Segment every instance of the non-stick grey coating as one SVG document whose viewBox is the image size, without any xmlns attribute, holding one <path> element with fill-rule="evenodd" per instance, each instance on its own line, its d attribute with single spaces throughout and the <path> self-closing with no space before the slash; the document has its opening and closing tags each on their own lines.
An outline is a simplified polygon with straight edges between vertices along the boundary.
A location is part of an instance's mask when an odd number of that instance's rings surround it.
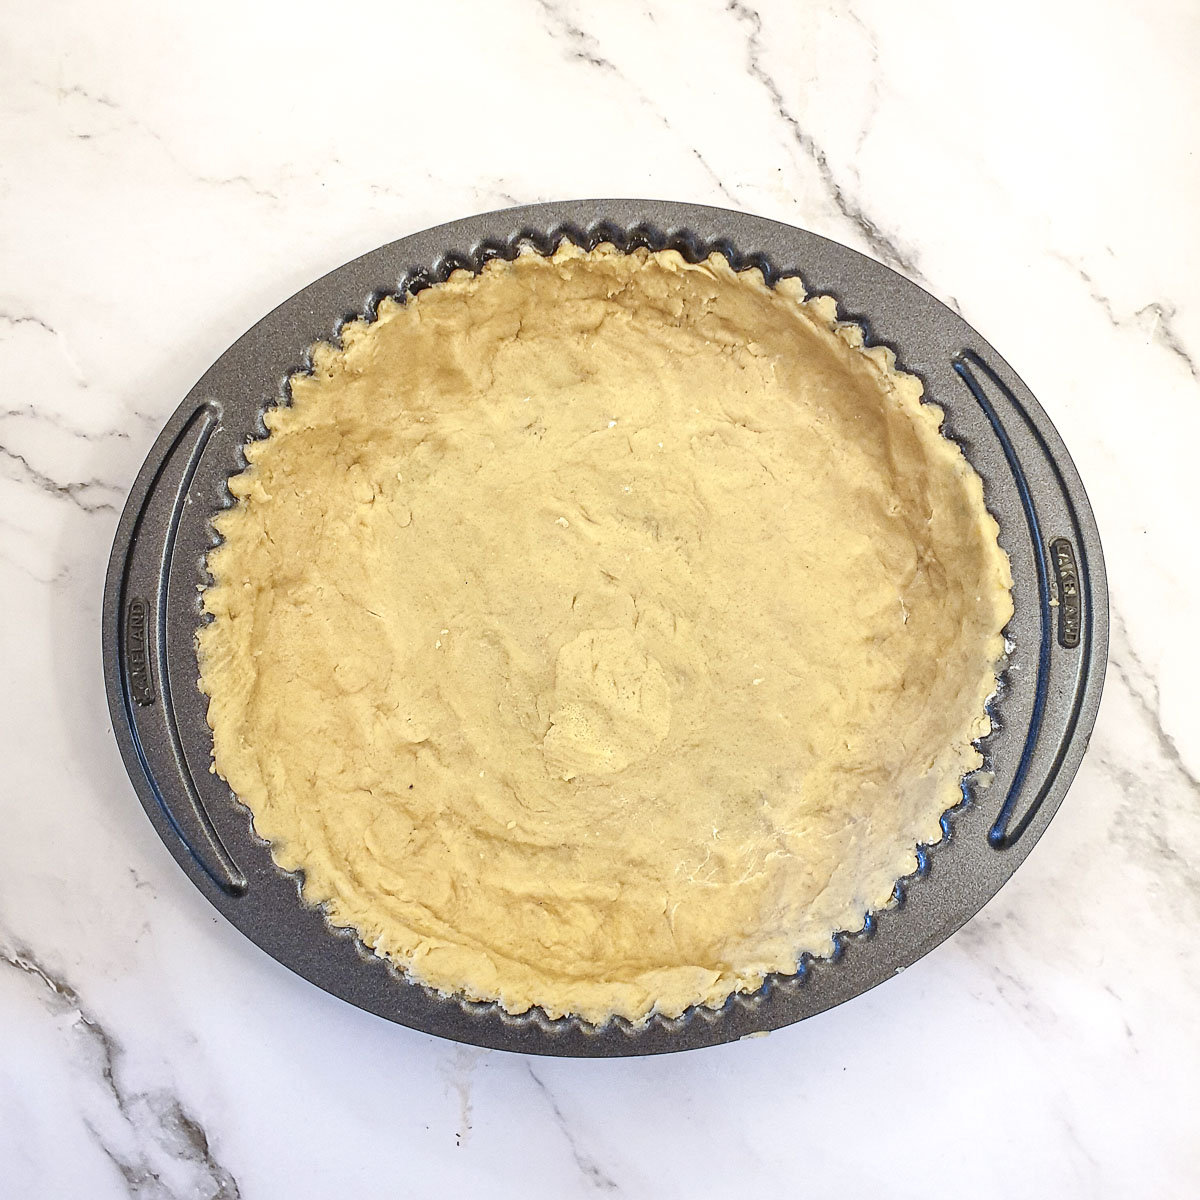
<svg viewBox="0 0 1200 1200">
<path fill-rule="evenodd" d="M 968 324 L 926 292 L 887 268 L 841 245 L 778 222 L 722 209 L 662 201 L 596 200 L 541 204 L 480 215 L 405 237 L 334 270 L 272 311 L 214 363 L 168 422 L 132 487 L 115 539 L 104 595 L 103 665 L 115 733 L 133 784 L 155 828 L 191 880 L 236 927 L 283 964 L 337 996 L 394 1021 L 444 1037 L 505 1050 L 572 1056 L 637 1055 L 713 1045 L 789 1024 L 853 997 L 903 969 L 953 932 L 998 890 L 1044 831 L 1075 773 L 1094 723 L 1107 654 L 1108 608 L 1102 554 L 1092 512 L 1074 465 L 1048 418 L 1014 372 Z M 1012 648 L 993 711 L 994 732 L 983 743 L 992 785 L 967 780 L 966 802 L 943 820 L 944 841 L 921 851 L 919 872 L 898 884 L 895 903 L 869 918 L 864 930 L 842 936 L 833 960 L 805 960 L 796 976 L 772 976 L 758 993 L 635 1028 L 617 1019 L 599 1029 L 533 1012 L 515 1018 L 494 1005 L 469 1003 L 416 985 L 300 900 L 298 879 L 277 869 L 244 808 L 210 770 L 211 746 L 194 647 L 211 517 L 230 502 L 225 482 L 242 467 L 245 441 L 263 435 L 262 412 L 286 398 L 286 382 L 318 340 L 334 340 L 344 320 L 372 313 L 380 297 L 412 291 L 530 243 L 545 253 L 565 234 L 580 244 L 673 246 L 692 260 L 720 250 L 738 267 L 758 265 L 769 279 L 799 273 L 810 292 L 833 295 L 842 317 L 862 325 L 869 343 L 892 347 L 902 368 L 923 378 L 927 397 L 945 411 L 945 427 L 978 470 L 1013 566 L 1015 615 L 1007 631 Z"/>
</svg>

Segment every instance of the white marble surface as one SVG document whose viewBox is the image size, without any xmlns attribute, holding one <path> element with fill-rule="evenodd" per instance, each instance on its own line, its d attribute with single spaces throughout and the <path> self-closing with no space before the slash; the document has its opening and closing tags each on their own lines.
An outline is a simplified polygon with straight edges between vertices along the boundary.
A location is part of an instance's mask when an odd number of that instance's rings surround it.
<svg viewBox="0 0 1200 1200">
<path fill-rule="evenodd" d="M 1021 0 L 1008 4 L 833 2 L 462 0 L 440 4 L 112 3 L 9 6 L 0 37 L 0 546 L 4 782 L 0 786 L 0 1194 L 9 1197 L 567 1197 L 604 1193 L 661 1199 L 785 1188 L 823 1196 L 1193 1197 L 1200 1172 L 1200 728 L 1195 446 L 1200 442 L 1200 159 L 1193 148 L 1200 111 L 1200 8 L 1188 0 Z M 1053 828 L 1005 891 L 964 931 L 893 982 L 833 1012 L 762 1040 L 653 1060 L 551 1062 L 455 1047 L 366 1016 L 293 977 L 218 919 L 169 858 L 133 797 L 110 733 L 99 669 L 99 605 L 104 564 L 124 493 L 160 425 L 210 361 L 269 307 L 344 259 L 432 223 L 514 202 L 587 195 L 648 195 L 720 203 L 795 222 L 875 254 L 955 303 L 1022 373 L 1062 431 L 1090 488 L 1105 540 L 1115 609 L 1108 689 L 1090 754 Z"/>
</svg>

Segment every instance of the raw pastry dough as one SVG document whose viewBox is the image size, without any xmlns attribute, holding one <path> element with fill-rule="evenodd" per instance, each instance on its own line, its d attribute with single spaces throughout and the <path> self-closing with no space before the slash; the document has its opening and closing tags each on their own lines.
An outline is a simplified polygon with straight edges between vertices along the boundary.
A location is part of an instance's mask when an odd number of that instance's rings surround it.
<svg viewBox="0 0 1200 1200">
<path fill-rule="evenodd" d="M 838 325 L 831 300 L 805 300 L 797 279 L 768 288 L 757 271 L 735 273 L 720 255 L 694 266 L 674 252 L 581 251 L 565 242 L 551 259 L 530 253 L 452 278 L 343 331 L 343 347 L 317 346 L 312 374 L 292 379 L 293 404 L 268 411 L 269 437 L 247 447 L 248 469 L 229 483 L 238 503 L 219 517 L 198 650 L 216 763 L 284 869 L 304 871 L 304 897 L 418 979 L 442 991 L 589 1020 L 671 1014 L 758 988 L 767 972 L 794 972 L 800 952 L 828 953 L 835 930 L 860 928 L 867 910 L 884 905 L 974 768 L 1010 604 L 1010 571 L 976 474 L 886 349 L 863 349 L 857 328 Z"/>
</svg>

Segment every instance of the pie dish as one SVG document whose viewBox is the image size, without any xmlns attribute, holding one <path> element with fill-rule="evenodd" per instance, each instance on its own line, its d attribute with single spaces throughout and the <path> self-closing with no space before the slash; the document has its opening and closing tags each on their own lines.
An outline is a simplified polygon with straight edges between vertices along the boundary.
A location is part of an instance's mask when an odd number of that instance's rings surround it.
<svg viewBox="0 0 1200 1200">
<path fill-rule="evenodd" d="M 249 809 L 279 868 L 302 874 L 304 900 L 418 981 L 443 993 L 600 1025 L 617 1016 L 636 1025 L 759 990 L 769 975 L 789 975 L 888 905 L 976 768 L 1012 605 L 1012 575 L 978 477 L 911 375 L 793 276 L 769 284 L 755 267 L 738 272 L 720 252 L 691 263 L 676 250 L 582 248 L 565 239 L 548 255 L 533 250 L 465 271 L 343 328 L 339 345 L 322 343 L 246 453 L 247 469 L 228 482 L 237 503 L 218 517 L 197 645 L 217 771 Z"/>
<path fill-rule="evenodd" d="M 114 735 L 136 795 L 164 846 L 211 907 L 261 950 L 326 993 L 401 1025 L 464 1043 L 538 1055 L 601 1057 L 679 1052 L 732 1041 L 798 1022 L 884 983 L 946 939 L 1002 887 L 1049 826 L 1081 762 L 1099 705 L 1109 634 L 1103 551 L 1086 492 L 1065 445 L 1038 401 L 996 349 L 961 317 L 911 281 L 845 246 L 787 224 L 732 210 L 652 199 L 559 200 L 477 215 L 409 234 L 336 268 L 285 300 L 215 359 L 168 418 L 133 483 L 117 526 L 104 587 L 103 670 Z M 235 503 L 228 484 L 245 470 L 247 444 L 268 435 L 264 415 L 288 399 L 288 380 L 312 366 L 314 344 L 337 342 L 346 322 L 373 320 L 383 299 L 412 297 L 463 270 L 476 275 L 495 259 L 510 261 L 530 249 L 550 255 L 565 237 L 578 246 L 675 251 L 692 264 L 718 253 L 736 269 L 759 268 L 768 284 L 799 275 L 814 295 L 836 296 L 839 314 L 862 329 L 867 347 L 890 347 L 944 415 L 942 426 L 978 474 L 1012 569 L 1012 608 L 999 687 L 988 705 L 992 728 L 979 745 L 985 768 L 963 779 L 962 803 L 944 816 L 934 842 L 917 847 L 915 871 L 899 880 L 886 905 L 865 918 L 861 932 L 838 932 L 828 956 L 804 956 L 795 974 L 772 973 L 755 992 L 734 992 L 718 1009 L 697 1005 L 674 1019 L 658 1013 L 636 1024 L 618 1016 L 598 1026 L 573 1016 L 551 1019 L 537 1006 L 520 1015 L 420 984 L 302 897 L 302 875 L 282 870 L 243 805 L 211 767 L 214 737 L 207 721 L 208 698 L 199 690 L 196 632 L 205 619 L 197 590 L 212 582 L 205 565 L 214 543 L 213 519 Z M 236 955 L 219 967 L 227 989 L 236 989 Z"/>
</svg>

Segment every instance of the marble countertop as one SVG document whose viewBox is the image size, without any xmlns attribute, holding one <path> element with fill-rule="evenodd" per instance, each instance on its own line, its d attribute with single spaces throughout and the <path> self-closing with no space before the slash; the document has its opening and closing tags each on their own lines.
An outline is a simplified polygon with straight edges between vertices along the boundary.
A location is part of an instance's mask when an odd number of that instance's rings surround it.
<svg viewBox="0 0 1200 1200">
<path fill-rule="evenodd" d="M 1023 0 L 1004 6 L 835 2 L 460 0 L 426 6 L 114 2 L 26 5 L 0 38 L 0 551 L 4 781 L 0 791 L 0 1191 L 4 1196 L 202 1198 L 622 1195 L 660 1199 L 784 1188 L 831 1196 L 1193 1197 L 1200 1168 L 1200 727 L 1195 445 L 1200 444 L 1200 162 L 1189 134 L 1200 117 L 1200 10 L 1194 4 Z M 1051 830 L 1004 891 L 960 933 L 894 981 L 838 1009 L 764 1039 L 655 1060 L 540 1060 L 447 1044 L 365 1015 L 292 976 L 220 920 L 172 861 L 135 800 L 111 734 L 100 673 L 99 610 L 106 556 L 125 493 L 156 432 L 206 366 L 262 313 L 323 272 L 376 245 L 440 221 L 506 204 L 587 195 L 643 195 L 729 205 L 804 226 L 875 255 L 954 304 L 1019 370 L 1063 433 L 1090 491 L 1106 547 L 1113 600 L 1113 641 L 1106 693 L 1091 751 Z"/>
</svg>

